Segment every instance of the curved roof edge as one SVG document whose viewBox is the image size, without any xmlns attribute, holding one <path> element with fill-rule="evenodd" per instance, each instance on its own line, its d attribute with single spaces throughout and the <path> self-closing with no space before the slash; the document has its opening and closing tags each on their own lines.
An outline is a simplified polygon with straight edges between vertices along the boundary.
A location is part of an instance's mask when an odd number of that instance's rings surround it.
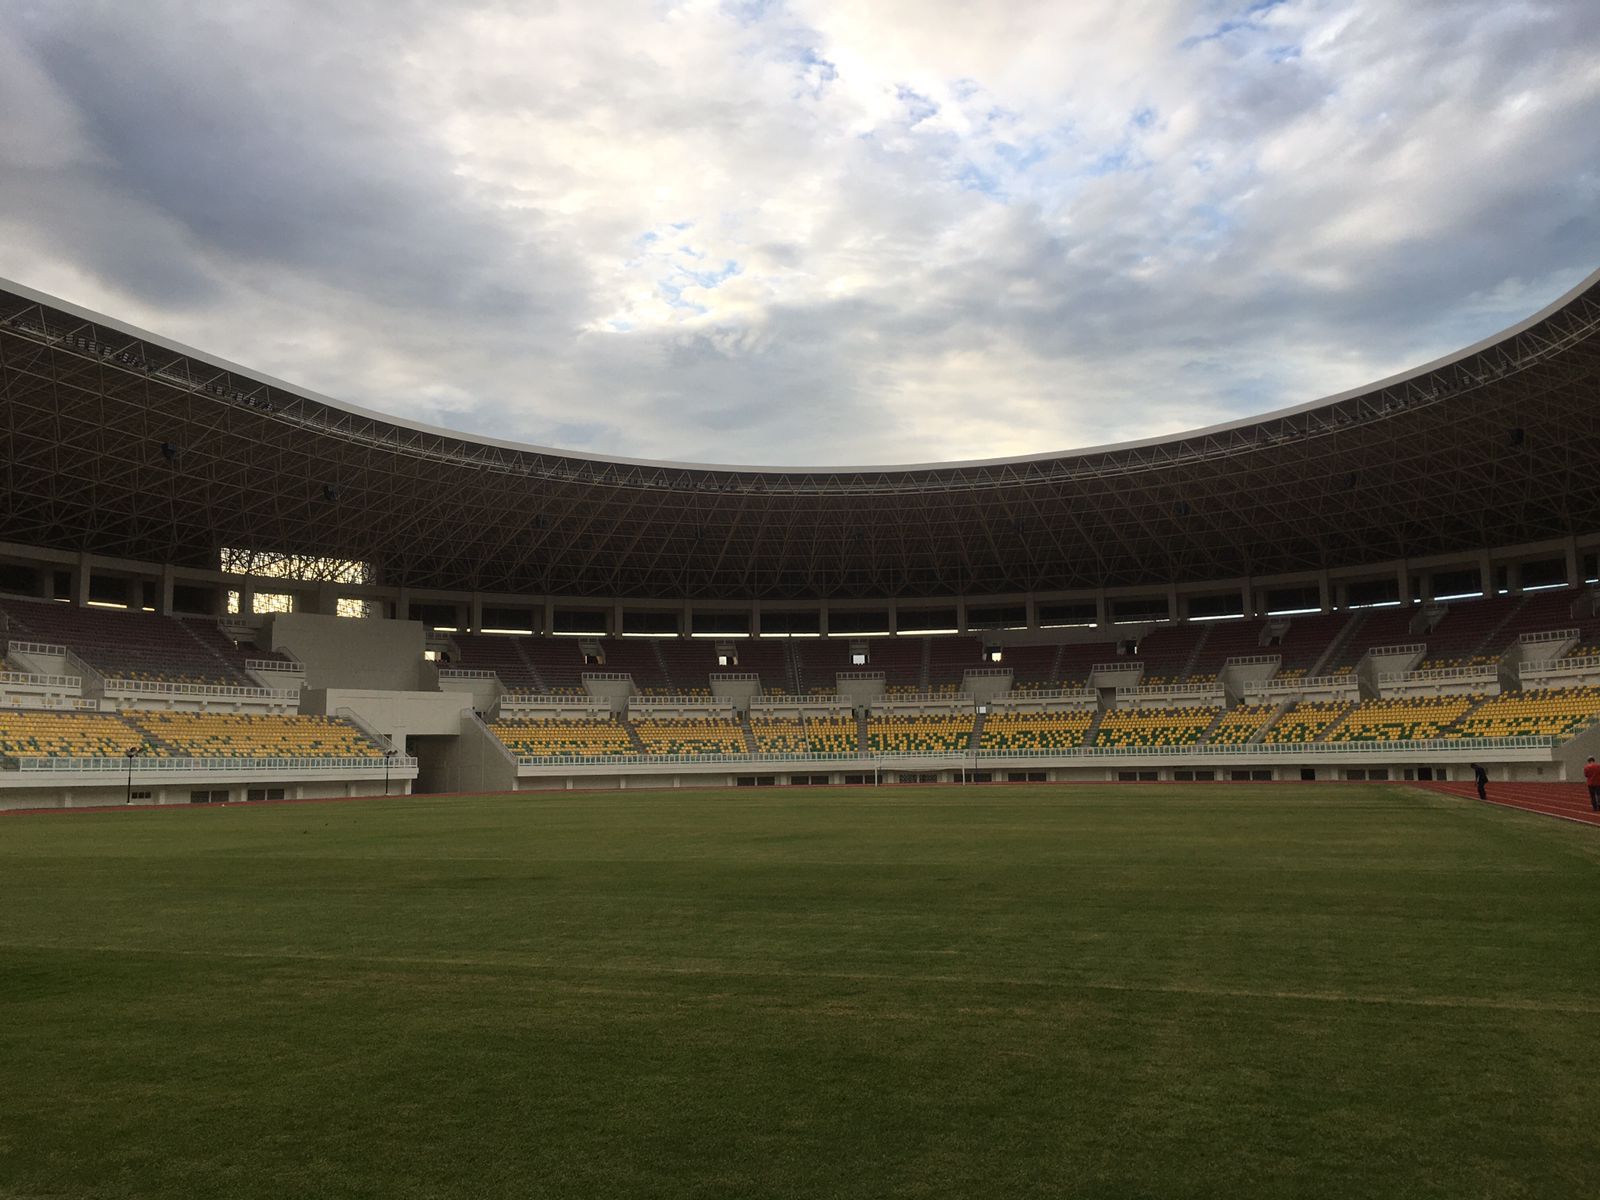
<svg viewBox="0 0 1600 1200">
<path fill-rule="evenodd" d="M 422 434 L 516 452 L 577 460 L 594 464 L 752 475 L 859 474 L 890 475 L 900 473 L 994 467 L 1053 461 L 1140 449 L 1231 432 L 1313 411 L 1404 383 L 1461 361 L 1519 335 L 1562 310 L 1586 292 L 1600 284 L 1599 268 L 1550 303 L 1517 323 L 1461 349 L 1387 377 L 1306 402 L 1226 422 L 1141 439 L 1025 455 L 938 462 L 858 465 L 767 465 L 707 463 L 606 455 L 506 440 L 415 421 L 336 399 L 241 365 L 7 279 L 0 277 L 0 290 L 234 374 L 241 375 L 340 412 Z"/>
</svg>

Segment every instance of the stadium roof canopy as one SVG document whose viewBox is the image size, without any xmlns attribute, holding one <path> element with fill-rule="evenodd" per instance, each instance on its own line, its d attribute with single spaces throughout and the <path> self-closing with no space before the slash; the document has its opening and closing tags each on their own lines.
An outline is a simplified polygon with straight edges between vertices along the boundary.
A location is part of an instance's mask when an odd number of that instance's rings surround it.
<svg viewBox="0 0 1600 1200">
<path fill-rule="evenodd" d="M 0 541 L 214 570 L 222 545 L 365 560 L 385 585 L 568 597 L 786 600 L 999 595 L 1266 577 L 1542 541 L 1600 532 L 1600 271 L 1553 305 L 1503 333 L 1445 358 L 1372 385 L 1260 417 L 1167 437 L 1074 451 L 957 463 L 841 468 L 717 466 L 601 457 L 480 438 L 414 424 L 326 398 L 0 280 L 0 362 L 6 495 Z"/>
</svg>

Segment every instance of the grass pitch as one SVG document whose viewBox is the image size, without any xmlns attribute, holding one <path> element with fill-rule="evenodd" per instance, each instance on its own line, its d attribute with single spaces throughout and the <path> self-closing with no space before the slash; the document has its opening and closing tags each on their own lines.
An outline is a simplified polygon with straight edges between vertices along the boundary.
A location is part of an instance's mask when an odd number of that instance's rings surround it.
<svg viewBox="0 0 1600 1200">
<path fill-rule="evenodd" d="M 1600 839 L 1593 830 L 1397 787 L 1199 786 L 576 794 L 0 818 L 0 1196 L 401 1197 L 1584 1197 L 1600 1194 Z"/>
</svg>

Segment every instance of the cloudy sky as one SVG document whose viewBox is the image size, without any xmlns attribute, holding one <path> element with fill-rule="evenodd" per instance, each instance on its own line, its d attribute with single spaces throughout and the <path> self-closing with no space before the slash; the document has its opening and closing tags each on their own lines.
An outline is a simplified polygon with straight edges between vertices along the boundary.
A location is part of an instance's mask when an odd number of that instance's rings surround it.
<svg viewBox="0 0 1600 1200">
<path fill-rule="evenodd" d="M 336 397 L 434 424 L 601 453 L 743 463 L 909 462 L 1047 451 L 1188 428 L 1318 397 L 1432 358 L 1525 317 L 1600 266 L 1600 5 L 1588 0 L 1288 0 L 1250 5 L 1142 0 L 615 2 L 12 0 L 0 5 L 0 274 Z"/>
</svg>

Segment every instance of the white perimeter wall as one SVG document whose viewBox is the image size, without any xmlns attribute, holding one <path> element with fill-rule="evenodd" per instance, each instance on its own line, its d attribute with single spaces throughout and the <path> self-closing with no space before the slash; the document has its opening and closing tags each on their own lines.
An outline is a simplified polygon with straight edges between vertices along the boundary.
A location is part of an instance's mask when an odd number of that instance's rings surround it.
<svg viewBox="0 0 1600 1200">
<path fill-rule="evenodd" d="M 268 625 L 268 643 L 271 649 L 287 651 L 306 666 L 306 687 L 313 689 L 335 688 L 405 691 L 420 688 L 423 674 L 424 628 L 420 622 L 373 619 L 357 619 L 301 613 L 273 615 Z"/>
</svg>

